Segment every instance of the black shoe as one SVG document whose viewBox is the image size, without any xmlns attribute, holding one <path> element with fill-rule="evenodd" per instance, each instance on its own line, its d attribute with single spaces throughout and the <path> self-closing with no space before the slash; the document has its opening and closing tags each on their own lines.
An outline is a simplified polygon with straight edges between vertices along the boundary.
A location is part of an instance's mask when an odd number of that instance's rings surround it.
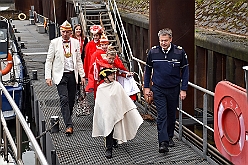
<svg viewBox="0 0 248 165">
<path fill-rule="evenodd" d="M 174 147 L 175 145 L 175 144 L 172 138 L 169 138 L 169 142 L 168 146 L 170 147 Z"/>
<path fill-rule="evenodd" d="M 114 148 L 118 148 L 118 140 L 117 139 L 113 139 L 113 146 Z"/>
<path fill-rule="evenodd" d="M 105 156 L 107 159 L 113 158 L 112 157 L 112 148 L 110 149 L 106 149 Z"/>
<path fill-rule="evenodd" d="M 162 153 L 169 152 L 169 150 L 167 146 L 169 145 L 165 142 L 161 142 L 159 145 L 159 153 Z"/>
</svg>

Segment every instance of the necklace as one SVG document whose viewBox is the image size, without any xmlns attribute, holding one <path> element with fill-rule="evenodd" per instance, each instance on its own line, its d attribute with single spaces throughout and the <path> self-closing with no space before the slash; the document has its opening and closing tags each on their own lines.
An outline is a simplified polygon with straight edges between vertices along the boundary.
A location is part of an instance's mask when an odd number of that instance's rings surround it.
<svg viewBox="0 0 248 165">
<path fill-rule="evenodd" d="M 64 54 L 65 57 L 68 58 L 72 56 L 71 51 L 71 42 L 63 44 Z M 70 45 L 69 46 L 69 44 L 70 44 Z"/>
</svg>

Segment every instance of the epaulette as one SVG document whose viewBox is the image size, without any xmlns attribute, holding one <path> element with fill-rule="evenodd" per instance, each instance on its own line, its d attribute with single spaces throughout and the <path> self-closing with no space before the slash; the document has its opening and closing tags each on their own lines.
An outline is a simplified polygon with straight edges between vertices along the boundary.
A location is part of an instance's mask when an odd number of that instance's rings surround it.
<svg viewBox="0 0 248 165">
<path fill-rule="evenodd" d="M 178 49 L 182 50 L 182 47 L 181 46 L 177 46 Z"/>
<path fill-rule="evenodd" d="M 154 49 L 158 47 L 157 46 L 154 46 L 150 49 Z"/>
</svg>

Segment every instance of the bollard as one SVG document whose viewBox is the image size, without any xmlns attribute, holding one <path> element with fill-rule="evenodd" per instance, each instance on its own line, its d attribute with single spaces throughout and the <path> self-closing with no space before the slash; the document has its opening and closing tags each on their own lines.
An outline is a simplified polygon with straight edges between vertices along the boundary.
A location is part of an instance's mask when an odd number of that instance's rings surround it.
<svg viewBox="0 0 248 165">
<path fill-rule="evenodd" d="M 59 119 L 59 116 L 51 116 L 51 121 L 50 119 L 51 125 L 52 126 L 53 126 L 51 130 L 51 133 L 58 133 L 59 131 L 59 121 L 58 123 Z M 54 123 L 58 122 L 57 123 L 57 124 Z"/>
<path fill-rule="evenodd" d="M 15 27 L 14 29 L 14 33 L 17 33 L 17 29 Z"/>
<path fill-rule="evenodd" d="M 46 157 L 46 133 L 42 138 L 42 143 L 43 141 L 42 146 L 42 150 L 45 157 Z M 42 132 L 45 132 L 46 130 L 45 124 L 45 120 L 42 120 Z"/>
<path fill-rule="evenodd" d="M 15 24 L 12 24 L 12 27 L 15 28 Z"/>
<path fill-rule="evenodd" d="M 25 49 L 25 45 L 24 42 L 21 42 L 21 49 Z"/>
<path fill-rule="evenodd" d="M 18 37 L 18 41 L 21 41 L 21 37 L 19 35 Z"/>
<path fill-rule="evenodd" d="M 51 155 L 52 165 L 56 165 L 56 151 L 55 150 L 51 150 Z"/>
<path fill-rule="evenodd" d="M 37 70 L 32 70 L 32 80 L 38 80 L 37 74 Z"/>
<path fill-rule="evenodd" d="M 246 87 L 247 99 L 248 101 L 248 66 L 244 66 L 242 67 L 245 73 L 245 79 Z"/>
</svg>

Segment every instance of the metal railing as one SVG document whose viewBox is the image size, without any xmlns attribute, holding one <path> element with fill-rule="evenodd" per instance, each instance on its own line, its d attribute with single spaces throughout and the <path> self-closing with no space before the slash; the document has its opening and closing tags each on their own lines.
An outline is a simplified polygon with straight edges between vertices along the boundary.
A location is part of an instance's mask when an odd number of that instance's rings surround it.
<svg viewBox="0 0 248 165">
<path fill-rule="evenodd" d="M 32 145 L 32 146 L 37 158 L 38 158 L 41 165 L 48 165 L 47 159 L 45 157 L 40 147 L 26 121 L 20 110 L 11 96 L 1 81 L 0 82 L 0 89 L 2 92 L 6 97 L 14 111 L 16 115 L 16 145 L 11 134 L 7 126 L 5 119 L 3 115 L 2 110 L 0 110 L 1 117 L 1 121 L 0 128 L 2 125 L 3 129 L 4 149 L 4 154 L 6 159 L 8 152 L 8 141 L 13 151 L 15 159 L 19 165 L 23 165 L 24 164 L 22 160 L 22 152 L 21 148 L 22 142 L 21 136 L 22 137 L 21 133 L 22 127 L 25 132 L 28 138 Z M 3 106 L 1 105 L 0 105 L 1 108 Z M 1 136 L 1 132 L 0 130 L 0 134 Z"/>
<path fill-rule="evenodd" d="M 137 63 L 138 67 L 138 72 L 139 84 L 142 84 L 142 79 L 141 81 L 140 77 L 143 77 L 143 73 L 141 65 L 142 62 L 139 59 L 135 58 L 132 52 L 126 32 L 124 27 L 123 24 L 118 8 L 116 3 L 115 0 L 108 0 L 107 4 L 107 8 L 112 15 L 115 27 L 113 27 L 115 32 L 115 33 L 119 33 L 119 35 L 121 46 L 121 50 L 122 50 L 121 54 L 127 59 L 128 59 L 129 66 L 129 70 L 135 73 L 134 68 L 133 60 L 140 61 Z"/>
</svg>

